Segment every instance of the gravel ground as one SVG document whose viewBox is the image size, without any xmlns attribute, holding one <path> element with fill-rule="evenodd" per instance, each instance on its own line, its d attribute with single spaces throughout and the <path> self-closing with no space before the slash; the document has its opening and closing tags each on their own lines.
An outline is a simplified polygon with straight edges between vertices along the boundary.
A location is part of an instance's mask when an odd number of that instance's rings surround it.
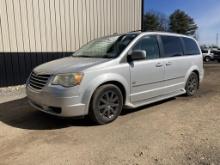
<svg viewBox="0 0 220 165">
<path fill-rule="evenodd" d="M 149 164 L 168 165 L 173 164 L 220 165 L 220 64 L 209 64 L 205 66 L 206 74 L 205 78 L 197 95 L 191 98 L 182 96 L 133 110 L 124 110 L 121 116 L 114 122 L 110 124 L 102 126 L 95 126 L 87 119 L 60 119 L 49 116 L 35 110 L 28 106 L 23 89 L 21 89 L 21 96 L 20 94 L 13 97 L 1 94 L 0 113 L 0 164 L 20 165 L 29 164 L 35 165 L 42 164 L 78 164 L 76 165 L 87 164 L 96 165 L 101 164 L 108 165 L 112 164 L 125 165 L 143 165 Z"/>
<path fill-rule="evenodd" d="M 9 87 L 0 88 L 0 94 L 1 98 L 0 99 L 0 103 L 4 103 L 4 102 L 16 99 L 25 97 L 25 85 L 21 85 L 17 86 Z"/>
</svg>

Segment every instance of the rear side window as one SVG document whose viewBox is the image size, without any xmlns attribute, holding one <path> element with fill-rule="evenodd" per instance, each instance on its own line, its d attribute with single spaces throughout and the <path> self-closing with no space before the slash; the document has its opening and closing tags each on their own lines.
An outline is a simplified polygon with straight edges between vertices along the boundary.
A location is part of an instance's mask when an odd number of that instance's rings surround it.
<svg viewBox="0 0 220 165">
<path fill-rule="evenodd" d="M 184 46 L 184 55 L 196 55 L 200 54 L 200 50 L 199 50 L 198 46 L 194 40 L 189 38 L 183 37 L 182 40 L 183 38 Z M 208 51 L 207 52 L 208 54 Z"/>
<path fill-rule="evenodd" d="M 162 57 L 171 57 L 182 56 L 183 54 L 183 50 L 181 40 L 179 37 L 169 36 L 161 36 L 162 44 L 163 44 L 164 52 L 162 55 Z"/>
</svg>

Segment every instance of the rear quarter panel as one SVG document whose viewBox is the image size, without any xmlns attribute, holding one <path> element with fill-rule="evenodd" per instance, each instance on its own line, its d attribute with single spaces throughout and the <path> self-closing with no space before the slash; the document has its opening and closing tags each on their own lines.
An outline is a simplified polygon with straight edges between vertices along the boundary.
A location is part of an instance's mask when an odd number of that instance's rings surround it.
<svg viewBox="0 0 220 165">
<path fill-rule="evenodd" d="M 190 59 L 190 65 L 191 63 L 190 67 L 187 72 L 185 76 L 185 83 L 186 83 L 189 76 L 193 71 L 198 71 L 199 75 L 199 81 L 202 82 L 204 76 L 203 61 L 203 57 L 201 53 L 200 55 L 188 56 L 190 57 L 189 61 Z"/>
</svg>

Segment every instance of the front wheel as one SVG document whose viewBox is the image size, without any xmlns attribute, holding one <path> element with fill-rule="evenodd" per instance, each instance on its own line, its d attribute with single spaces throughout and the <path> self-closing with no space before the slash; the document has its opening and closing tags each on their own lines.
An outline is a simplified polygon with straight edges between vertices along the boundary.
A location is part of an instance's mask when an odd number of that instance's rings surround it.
<svg viewBox="0 0 220 165">
<path fill-rule="evenodd" d="M 194 72 L 192 72 L 189 77 L 188 79 L 185 87 L 186 93 L 187 96 L 191 96 L 195 95 L 195 94 L 197 91 L 199 87 L 199 79 L 198 75 Z"/>
<path fill-rule="evenodd" d="M 120 115 L 123 105 L 123 98 L 122 94 L 120 90 L 117 86 L 111 84 L 107 84 L 98 88 L 95 92 L 92 98 L 90 106 L 90 117 L 97 123 L 101 125 L 109 123 L 113 121 Z"/>
</svg>

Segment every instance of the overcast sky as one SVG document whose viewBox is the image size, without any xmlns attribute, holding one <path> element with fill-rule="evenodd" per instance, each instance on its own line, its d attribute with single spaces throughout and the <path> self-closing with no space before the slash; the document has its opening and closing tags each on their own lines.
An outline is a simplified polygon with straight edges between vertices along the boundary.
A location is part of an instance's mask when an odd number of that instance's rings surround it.
<svg viewBox="0 0 220 165">
<path fill-rule="evenodd" d="M 174 11 L 177 9 L 180 9 L 184 11 L 192 17 L 195 21 L 199 27 L 199 42 L 202 44 L 215 44 L 216 42 L 216 34 L 219 33 L 219 45 L 220 43 L 220 0 L 145 0 L 145 11 L 147 11 L 152 10 L 161 12 L 167 15 L 168 16 Z"/>
</svg>

